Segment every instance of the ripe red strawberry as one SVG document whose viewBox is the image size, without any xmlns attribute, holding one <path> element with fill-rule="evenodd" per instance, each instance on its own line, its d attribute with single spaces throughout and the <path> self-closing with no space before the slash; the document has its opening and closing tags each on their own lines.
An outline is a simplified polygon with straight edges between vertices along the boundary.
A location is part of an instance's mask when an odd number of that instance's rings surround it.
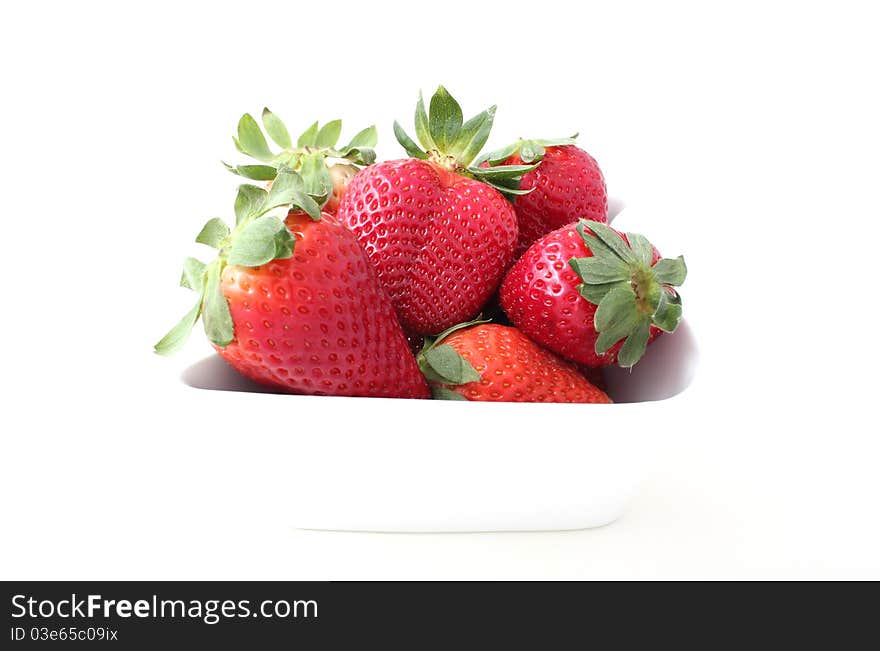
<svg viewBox="0 0 880 651">
<path fill-rule="evenodd" d="M 370 165 L 375 161 L 376 129 L 373 125 L 359 132 L 345 147 L 336 148 L 341 131 L 341 120 L 333 120 L 320 127 L 318 122 L 313 123 L 298 139 L 295 146 L 284 123 L 268 108 L 264 108 L 261 116 L 264 129 L 271 139 L 282 148 L 277 154 L 272 151 L 259 125 L 250 114 L 244 114 L 238 123 L 237 136 L 233 138 L 236 149 L 262 163 L 234 166 L 224 163 L 228 170 L 240 176 L 253 180 L 268 182 L 268 190 L 279 168 L 288 168 L 300 173 L 309 192 L 325 212 L 335 214 L 349 182 L 360 169 L 355 165 Z"/>
<path fill-rule="evenodd" d="M 520 402 L 610 403 L 608 396 L 585 378 L 574 365 L 539 347 L 516 328 L 476 321 L 476 325 L 468 323 L 451 329 L 429 343 L 419 356 L 419 365 L 431 383 L 434 398 L 474 401 Z"/>
<path fill-rule="evenodd" d="M 531 191 L 514 199 L 514 206 L 518 218 L 519 234 L 516 255 L 517 259 L 536 240 L 549 232 L 582 218 L 603 223 L 607 223 L 607 197 L 605 180 L 597 162 L 590 154 L 574 145 L 574 138 L 553 140 L 523 140 L 489 155 L 483 165 L 526 165 L 540 162 L 537 168 L 523 175 L 519 188 Z"/>
<path fill-rule="evenodd" d="M 647 344 L 663 331 L 673 332 L 680 321 L 682 310 L 680 297 L 674 288 L 684 282 L 687 270 L 683 258 L 662 258 L 644 236 L 628 233 L 622 234 L 604 224 L 592 221 L 584 221 L 555 230 L 536 241 L 514 265 L 505 278 L 500 293 L 502 307 L 514 324 L 537 343 L 573 362 L 593 367 L 618 363 L 626 368 L 634 365 L 644 354 Z"/>
<path fill-rule="evenodd" d="M 191 258 L 186 261 L 183 284 L 200 293 L 195 308 L 156 346 L 156 351 L 166 355 L 181 346 L 201 314 L 207 334 L 219 354 L 239 372 L 255 381 L 287 392 L 320 395 L 368 396 L 428 398 L 428 389 L 387 298 L 353 234 L 328 213 L 307 214 L 298 210 L 289 212 L 285 221 L 265 213 L 276 205 L 300 204 L 297 198 L 303 191 L 297 175 L 281 168 L 270 193 L 254 186 L 241 186 L 236 203 L 237 226 L 231 231 L 218 218 L 208 222 L 197 240 L 220 249 L 219 257 L 207 266 Z"/>
<path fill-rule="evenodd" d="M 406 331 L 432 335 L 476 315 L 498 286 L 512 259 L 517 236 L 516 214 L 501 192 L 516 193 L 519 177 L 533 166 L 506 166 L 484 169 L 469 166 L 487 139 L 494 115 L 494 106 L 463 124 L 459 105 L 441 86 L 431 100 L 429 116 L 420 97 L 416 112 L 416 129 L 420 141 L 427 151 L 421 150 L 395 122 L 395 135 L 412 158 L 379 163 L 366 168 L 352 180 L 337 212 L 344 223 L 353 230 L 365 249 Z"/>
</svg>

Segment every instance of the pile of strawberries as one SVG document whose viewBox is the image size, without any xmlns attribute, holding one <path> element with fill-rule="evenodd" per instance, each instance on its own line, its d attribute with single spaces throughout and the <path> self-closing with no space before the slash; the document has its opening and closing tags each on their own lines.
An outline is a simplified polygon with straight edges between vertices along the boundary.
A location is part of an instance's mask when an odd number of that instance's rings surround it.
<svg viewBox="0 0 880 651">
<path fill-rule="evenodd" d="M 675 330 L 682 316 L 681 298 L 675 288 L 683 283 L 687 271 L 682 258 L 663 258 L 644 236 L 616 231 L 607 225 L 606 183 L 596 161 L 570 139 L 524 140 L 479 157 L 491 130 L 495 106 L 464 122 L 460 105 L 440 86 L 426 109 L 420 96 L 415 115 L 416 144 L 395 121 L 394 132 L 409 158 L 376 163 L 376 127 L 361 130 L 345 147 L 338 146 L 342 122 L 314 123 L 294 142 L 281 119 L 264 108 L 261 126 L 248 113 L 240 119 L 235 147 L 256 162 L 226 168 L 254 183 L 239 185 L 234 207 L 234 227 L 216 218 L 207 222 L 195 240 L 217 250 L 217 257 L 208 264 L 188 257 L 180 283 L 198 294 L 194 307 L 154 348 L 164 355 L 181 348 L 199 317 L 216 351 L 241 374 L 282 391 L 299 394 L 535 402 L 611 402 L 601 388 L 600 368 L 610 364 L 632 367 L 658 335 Z M 274 152 L 262 130 L 281 150 Z"/>
</svg>

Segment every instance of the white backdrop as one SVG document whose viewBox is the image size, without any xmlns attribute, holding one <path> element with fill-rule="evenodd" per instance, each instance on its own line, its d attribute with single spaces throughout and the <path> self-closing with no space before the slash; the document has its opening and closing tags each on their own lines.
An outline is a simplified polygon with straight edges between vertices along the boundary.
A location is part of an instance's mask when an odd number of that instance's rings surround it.
<svg viewBox="0 0 880 651">
<path fill-rule="evenodd" d="M 705 3 L 343 3 L 142 3 L 20 3 L 6 8 L 0 26 L 3 208 L 2 391 L 0 474 L 0 575 L 4 578 L 635 578 L 880 577 L 879 443 L 876 434 L 877 223 L 880 218 L 876 22 L 861 3 L 740 3 L 722 10 Z M 269 106 L 294 128 L 317 119 L 344 118 L 344 137 L 375 121 L 380 129 L 380 157 L 400 156 L 390 128 L 394 118 L 409 126 L 417 91 L 431 92 L 439 82 L 447 86 L 470 115 L 495 102 L 499 107 L 491 147 L 521 136 L 560 136 L 575 131 L 605 171 L 610 193 L 626 198 L 626 228 L 643 232 L 664 252 L 686 254 L 690 273 L 683 291 L 686 314 L 700 341 L 702 360 L 687 418 L 657 425 L 664 451 L 626 518 L 601 530 L 542 534 L 404 535 L 321 533 L 294 530 L 271 501 L 249 491 L 262 477 L 261 434 L 277 424 L 255 421 L 255 432 L 205 431 L 199 401 L 166 401 L 182 367 L 209 349 L 198 335 L 175 361 L 156 358 L 150 346 L 189 306 L 190 296 L 176 288 L 180 260 L 195 251 L 188 243 L 208 217 L 229 215 L 236 183 L 218 161 L 235 157 L 230 137 L 240 114 Z"/>
</svg>

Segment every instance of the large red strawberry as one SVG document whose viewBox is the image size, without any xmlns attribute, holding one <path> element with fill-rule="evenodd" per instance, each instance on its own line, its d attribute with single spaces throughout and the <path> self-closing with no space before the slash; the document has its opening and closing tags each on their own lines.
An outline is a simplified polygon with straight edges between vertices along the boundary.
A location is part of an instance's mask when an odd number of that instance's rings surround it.
<svg viewBox="0 0 880 651">
<path fill-rule="evenodd" d="M 516 215 L 501 191 L 516 194 L 519 178 L 533 166 L 503 166 L 485 169 L 470 165 L 487 139 L 494 115 L 494 106 L 463 123 L 461 107 L 441 86 L 430 102 L 429 115 L 420 96 L 416 111 L 416 133 L 425 150 L 420 149 L 395 122 L 395 135 L 412 158 L 379 163 L 366 168 L 352 180 L 338 210 L 341 220 L 356 233 L 390 296 L 404 329 L 421 334 L 434 334 L 476 315 L 498 286 L 513 257 L 517 234 Z"/>
<path fill-rule="evenodd" d="M 574 145 L 574 137 L 554 140 L 522 140 L 486 156 L 483 166 L 506 165 L 528 165 L 540 162 L 536 168 L 523 175 L 519 188 L 530 192 L 514 198 L 514 207 L 518 218 L 519 234 L 516 256 L 518 257 L 536 240 L 549 232 L 582 218 L 603 223 L 607 222 L 607 197 L 605 179 L 595 159 L 587 152 Z"/>
<path fill-rule="evenodd" d="M 622 234 L 604 224 L 593 221 L 583 221 L 555 230 L 536 241 L 509 271 L 502 285 L 500 295 L 502 307 L 512 322 L 537 343 L 574 362 L 595 368 L 615 363 L 629 368 L 642 357 L 648 343 L 663 331 L 671 332 L 676 329 L 682 314 L 681 298 L 674 288 L 685 281 L 686 268 L 683 258 L 662 258 L 645 237 L 630 233 Z"/>
<path fill-rule="evenodd" d="M 248 185 L 241 186 L 236 201 L 237 224 L 231 231 L 219 218 L 209 221 L 196 240 L 219 249 L 218 259 L 206 265 L 192 258 L 186 261 L 182 283 L 200 294 L 196 305 L 156 347 L 157 353 L 168 354 L 180 347 L 201 315 L 207 336 L 221 356 L 243 375 L 283 391 L 319 395 L 370 396 L 428 398 L 428 389 L 387 298 L 353 234 L 328 213 L 315 212 L 299 176 L 282 167 L 270 191 Z M 297 210 L 288 212 L 285 222 L 268 213 L 273 207 L 290 205 L 309 207 L 311 214 Z"/>
<path fill-rule="evenodd" d="M 360 131 L 345 147 L 337 147 L 342 125 L 341 120 L 333 120 L 321 126 L 316 122 L 303 132 L 294 144 L 287 128 L 278 116 L 265 107 L 261 116 L 263 127 L 271 139 L 282 149 L 278 152 L 273 152 L 256 120 L 249 114 L 244 114 L 238 122 L 237 135 L 233 139 L 236 149 L 261 163 L 234 166 L 224 163 L 227 169 L 235 174 L 252 180 L 272 182 L 279 168 L 287 168 L 299 172 L 309 192 L 325 212 L 335 214 L 342 196 L 345 192 L 348 184 L 359 170 L 358 165 L 371 165 L 375 160 L 374 148 L 377 142 L 377 132 L 374 125 Z"/>
<path fill-rule="evenodd" d="M 516 328 L 483 322 L 459 324 L 429 342 L 419 356 L 419 364 L 431 384 L 434 398 L 460 400 L 506 402 L 610 403 L 608 396 L 585 378 L 574 365 L 539 347 Z"/>
</svg>

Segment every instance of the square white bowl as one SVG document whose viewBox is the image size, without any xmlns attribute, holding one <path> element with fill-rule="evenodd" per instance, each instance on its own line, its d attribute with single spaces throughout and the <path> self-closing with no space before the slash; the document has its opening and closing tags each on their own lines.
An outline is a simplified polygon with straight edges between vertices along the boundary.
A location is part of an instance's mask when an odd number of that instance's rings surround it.
<svg viewBox="0 0 880 651">
<path fill-rule="evenodd" d="M 668 419 L 677 397 L 690 383 L 697 359 L 695 340 L 686 322 L 673 334 L 660 337 L 631 372 L 616 368 L 607 370 L 608 393 L 618 402 L 612 405 L 460 402 L 277 395 L 242 378 L 216 355 L 187 368 L 182 377 L 187 385 L 201 389 L 238 392 L 233 409 L 259 414 L 263 423 L 290 423 L 283 449 L 267 450 L 267 454 L 287 454 L 290 521 L 300 529 L 420 532 L 511 531 L 577 529 L 601 526 L 619 518 L 637 489 L 662 433 L 655 425 Z"/>
</svg>

